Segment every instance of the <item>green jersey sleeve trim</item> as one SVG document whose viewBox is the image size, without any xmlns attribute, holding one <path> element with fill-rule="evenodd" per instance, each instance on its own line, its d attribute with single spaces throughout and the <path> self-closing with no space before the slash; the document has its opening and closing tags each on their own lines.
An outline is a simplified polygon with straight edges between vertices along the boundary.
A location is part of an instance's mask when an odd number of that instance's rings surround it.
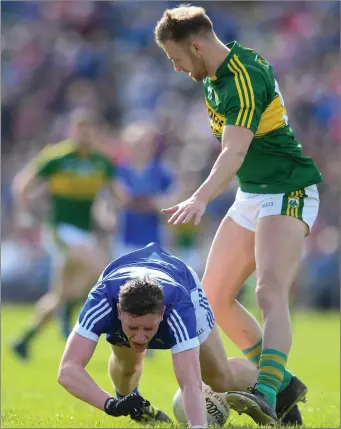
<svg viewBox="0 0 341 429">
<path fill-rule="evenodd" d="M 45 146 L 31 162 L 38 176 L 47 177 L 54 172 L 57 166 L 58 159 L 74 151 L 74 145 L 69 141 L 67 140 L 62 142 L 54 144 L 49 144 Z"/>
<path fill-rule="evenodd" d="M 234 79 L 239 97 L 240 103 L 240 107 L 238 115 L 234 125 L 249 128 L 251 128 L 251 125 L 255 110 L 255 104 L 254 93 L 250 77 L 248 72 L 245 67 L 241 62 L 236 54 L 231 59 L 227 65 L 229 69 L 234 75 Z"/>
</svg>

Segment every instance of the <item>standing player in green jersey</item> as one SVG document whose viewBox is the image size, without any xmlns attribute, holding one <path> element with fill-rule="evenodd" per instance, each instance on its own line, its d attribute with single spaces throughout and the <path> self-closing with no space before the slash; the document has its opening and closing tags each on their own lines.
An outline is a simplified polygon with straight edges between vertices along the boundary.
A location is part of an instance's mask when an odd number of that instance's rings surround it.
<svg viewBox="0 0 341 429">
<path fill-rule="evenodd" d="M 249 414 L 257 423 L 274 425 L 279 421 L 300 424 L 302 420 L 296 404 L 306 396 L 307 387 L 285 367 L 292 340 L 288 294 L 300 263 L 304 239 L 309 234 L 318 212 L 319 198 L 316 186 L 322 176 L 311 159 L 303 156 L 301 147 L 288 123 L 287 112 L 271 65 L 256 52 L 235 42 L 224 45 L 215 35 L 212 24 L 202 7 L 184 6 L 167 10 L 155 28 L 155 40 L 173 63 L 175 70 L 187 73 L 195 80 L 203 82 L 212 133 L 221 141 L 222 149 L 208 177 L 195 193 L 185 201 L 162 211 L 171 215 L 169 223 L 175 224 L 186 223 L 194 219 L 195 226 L 199 223 L 207 205 L 227 186 L 236 175 L 240 185 L 233 205 L 219 227 L 210 251 L 203 279 L 203 285 L 219 324 L 230 338 L 259 369 L 257 382 L 251 393 L 229 392 L 226 399 L 236 411 Z M 256 267 L 257 277 L 256 298 L 265 323 L 263 333 L 257 321 L 236 299 L 237 293 Z"/>
<path fill-rule="evenodd" d="M 104 186 L 112 184 L 116 193 L 120 192 L 114 180 L 114 167 L 111 160 L 93 147 L 96 141 L 97 121 L 93 113 L 85 110 L 78 110 L 71 117 L 71 130 L 69 139 L 59 143 L 45 146 L 42 150 L 15 178 L 13 184 L 13 191 L 20 228 L 20 215 L 27 213 L 27 200 L 30 193 L 42 182 L 46 182 L 51 199 L 51 207 L 49 221 L 43 235 L 43 241 L 52 258 L 52 267 L 51 284 L 47 293 L 38 301 L 34 319 L 12 347 L 17 355 L 24 359 L 29 358 L 29 346 L 38 333 L 59 307 L 66 305 L 86 296 L 93 282 L 106 265 L 108 257 L 98 243 L 94 234 L 93 204 L 98 193 Z"/>
</svg>

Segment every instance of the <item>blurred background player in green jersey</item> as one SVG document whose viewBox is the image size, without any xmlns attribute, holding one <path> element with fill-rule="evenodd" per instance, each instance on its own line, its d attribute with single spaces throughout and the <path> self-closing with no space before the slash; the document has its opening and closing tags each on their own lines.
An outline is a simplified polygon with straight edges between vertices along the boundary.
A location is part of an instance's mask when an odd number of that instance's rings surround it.
<svg viewBox="0 0 341 429">
<path fill-rule="evenodd" d="M 289 123 L 284 101 L 271 65 L 254 50 L 246 48 L 235 41 L 224 45 L 214 33 L 212 22 L 201 7 L 182 5 L 176 8 L 166 10 L 155 28 L 155 40 L 173 63 L 175 71 L 187 73 L 193 80 L 203 82 L 211 130 L 221 143 L 221 151 L 208 177 L 188 199 L 162 211 L 171 215 L 168 222 L 177 225 L 192 221 L 198 225 L 208 203 L 213 200 L 237 177 L 239 185 L 235 201 L 219 227 L 210 250 L 203 279 L 203 286 L 212 305 L 219 324 L 230 338 L 259 369 L 257 383 L 250 393 L 234 392 L 227 395 L 227 400 L 236 411 L 249 414 L 257 423 L 275 425 L 294 409 L 295 415 L 290 423 L 302 423 L 296 403 L 304 398 L 308 388 L 285 367 L 292 341 L 289 305 L 289 292 L 298 270 L 303 251 L 304 238 L 309 235 L 318 213 L 319 196 L 316 184 L 321 183 L 321 175 L 312 159 L 302 155 L 302 146 L 295 138 Z M 253 316 L 235 299 L 237 294 L 255 268 L 257 277 L 256 298 L 264 320 L 264 332 Z"/>
<path fill-rule="evenodd" d="M 38 301 L 33 320 L 14 344 L 12 349 L 22 358 L 29 358 L 29 345 L 58 309 L 62 309 L 63 334 L 67 337 L 71 328 L 71 314 L 72 303 L 85 296 L 110 257 L 107 253 L 104 245 L 99 243 L 94 232 L 96 225 L 108 227 L 108 223 L 114 225 L 115 219 L 107 215 L 96 216 L 95 201 L 100 191 L 106 186 L 110 186 L 114 193 L 122 195 L 121 188 L 115 181 L 115 169 L 111 160 L 96 147 L 100 130 L 100 125 L 94 113 L 86 109 L 80 109 L 71 114 L 69 138 L 59 143 L 45 146 L 42 150 L 15 178 L 13 184 L 14 199 L 17 212 L 17 229 L 25 229 L 28 212 L 28 199 L 33 190 L 44 181 L 47 186 L 51 203 L 49 219 L 43 233 L 43 241 L 52 258 L 52 270 L 49 290 Z"/>
</svg>

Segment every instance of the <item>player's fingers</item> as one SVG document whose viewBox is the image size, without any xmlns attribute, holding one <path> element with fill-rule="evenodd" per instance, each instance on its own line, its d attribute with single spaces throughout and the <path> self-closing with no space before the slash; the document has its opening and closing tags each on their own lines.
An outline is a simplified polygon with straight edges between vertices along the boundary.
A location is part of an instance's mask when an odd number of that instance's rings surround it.
<svg viewBox="0 0 341 429">
<path fill-rule="evenodd" d="M 179 215 L 182 213 L 183 209 L 184 208 L 178 208 L 178 210 L 172 215 L 168 221 L 168 223 L 174 224 L 176 221 Z"/>
<path fill-rule="evenodd" d="M 161 212 L 164 214 L 169 214 L 173 213 L 178 209 L 178 205 L 168 208 L 164 209 L 161 209 Z"/>
<path fill-rule="evenodd" d="M 187 223 L 192 219 L 193 215 L 193 213 L 191 212 L 189 213 L 188 213 L 184 220 L 183 219 L 182 224 L 186 224 Z"/>
<path fill-rule="evenodd" d="M 183 210 L 183 212 L 179 215 L 177 219 L 174 223 L 174 224 L 178 224 L 182 223 L 182 222 L 185 218 L 189 216 L 189 219 L 191 219 L 193 215 L 193 211 L 192 213 L 190 209 L 186 209 L 188 210 Z"/>
</svg>

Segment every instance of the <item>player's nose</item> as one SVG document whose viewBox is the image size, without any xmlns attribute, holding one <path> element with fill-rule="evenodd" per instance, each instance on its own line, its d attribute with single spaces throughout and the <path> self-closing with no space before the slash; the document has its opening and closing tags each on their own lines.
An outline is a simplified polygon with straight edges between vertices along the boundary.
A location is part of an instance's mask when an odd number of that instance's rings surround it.
<svg viewBox="0 0 341 429">
<path fill-rule="evenodd" d="M 146 338 L 145 334 L 143 330 L 139 331 L 135 336 L 134 341 L 141 344 L 145 343 L 146 339 Z"/>
</svg>

